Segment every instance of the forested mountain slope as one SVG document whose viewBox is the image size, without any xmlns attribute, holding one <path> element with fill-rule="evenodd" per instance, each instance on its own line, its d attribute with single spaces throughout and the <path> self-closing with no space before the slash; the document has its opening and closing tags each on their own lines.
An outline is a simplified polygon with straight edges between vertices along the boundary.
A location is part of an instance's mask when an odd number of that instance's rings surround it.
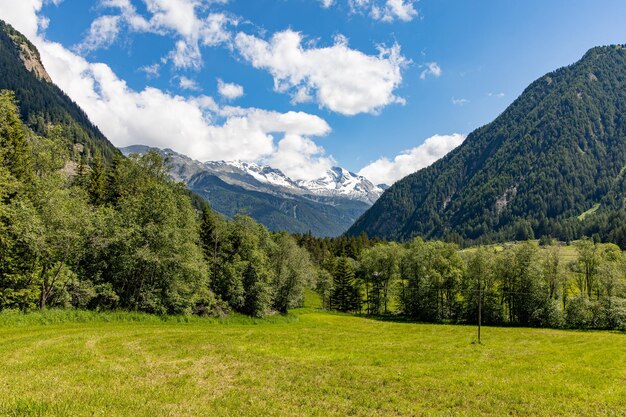
<svg viewBox="0 0 626 417">
<path fill-rule="evenodd" d="M 545 75 L 534 82 L 493 122 L 472 132 L 462 145 L 434 164 L 397 182 L 349 229 L 348 235 L 357 235 L 365 231 L 369 236 L 391 239 L 407 239 L 413 236 L 442 237 L 452 240 L 501 240 L 546 235 L 569 239 L 580 229 L 580 219 L 606 216 L 613 211 L 624 212 L 624 173 L 626 166 L 626 46 L 619 45 L 593 48 L 578 62 Z"/>
<path fill-rule="evenodd" d="M 53 83 L 43 66 L 41 62 L 39 53 L 36 48 L 31 42 L 5 22 L 0 19 L 0 89 L 13 90 L 18 103 L 22 119 L 36 134 L 46 135 L 51 125 L 61 126 L 63 130 L 62 134 L 72 142 L 84 145 L 90 156 L 100 153 L 105 161 L 111 161 L 119 152 L 105 137 L 96 126 L 91 123 L 84 111 Z"/>
</svg>

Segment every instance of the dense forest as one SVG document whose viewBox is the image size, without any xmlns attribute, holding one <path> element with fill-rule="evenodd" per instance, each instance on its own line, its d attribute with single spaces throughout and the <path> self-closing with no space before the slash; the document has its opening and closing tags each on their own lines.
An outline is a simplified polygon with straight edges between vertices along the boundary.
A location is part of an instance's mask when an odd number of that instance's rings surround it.
<svg viewBox="0 0 626 417">
<path fill-rule="evenodd" d="M 624 168 L 626 164 L 626 48 L 622 46 L 592 48 L 579 62 L 546 75 L 534 82 L 493 122 L 472 132 L 462 145 L 434 164 L 397 182 L 346 233 L 355 236 L 365 232 L 371 236 L 405 241 L 417 236 L 440 239 L 461 244 L 530 239 L 551 236 L 566 242 L 596 233 L 601 240 L 618 243 L 622 248 L 626 247 L 626 231 L 624 209 Z"/>
<path fill-rule="evenodd" d="M 0 94 L 0 262 L 0 309 L 11 308 L 25 310 L 36 308 L 65 307 L 96 309 L 126 309 L 162 314 L 224 314 L 235 310 L 254 316 L 262 316 L 273 311 L 283 312 L 302 303 L 303 292 L 315 270 L 306 251 L 297 245 L 295 239 L 284 233 L 271 234 L 264 228 L 245 216 L 238 216 L 232 221 L 225 221 L 198 198 L 192 198 L 182 185 L 172 182 L 167 175 L 163 159 L 156 153 L 128 158 L 116 157 L 108 167 L 97 153 L 93 159 L 85 159 L 83 146 L 73 144 L 62 126 L 49 126 L 45 137 L 37 135 L 21 122 L 13 93 L 5 91 Z"/>
</svg>

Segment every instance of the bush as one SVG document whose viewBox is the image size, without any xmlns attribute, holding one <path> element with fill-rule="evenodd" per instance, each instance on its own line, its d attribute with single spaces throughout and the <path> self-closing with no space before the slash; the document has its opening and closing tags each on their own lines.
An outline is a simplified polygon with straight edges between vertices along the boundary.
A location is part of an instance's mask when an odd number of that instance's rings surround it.
<svg viewBox="0 0 626 417">
<path fill-rule="evenodd" d="M 607 298 L 602 301 L 602 307 L 604 311 L 604 316 L 607 324 L 607 328 L 614 329 L 626 330 L 626 299 L 615 297 L 610 297 L 612 298 Z"/>
<path fill-rule="evenodd" d="M 578 296 L 578 297 L 571 299 L 566 308 L 566 312 L 565 323 L 568 328 L 584 328 L 589 326 L 592 321 L 592 315 L 588 300 L 582 295 Z"/>
<path fill-rule="evenodd" d="M 67 290 L 70 297 L 70 301 L 71 305 L 75 308 L 84 309 L 88 306 L 92 299 L 96 298 L 96 290 L 93 284 L 90 280 L 86 280 L 82 281 L 77 279 L 75 279 L 68 285 Z"/>
<path fill-rule="evenodd" d="M 117 308 L 119 300 L 119 297 L 115 291 L 110 283 L 102 283 L 104 284 L 99 284 L 94 287 L 95 297 L 91 301 L 88 308 L 99 310 L 111 310 Z"/>
<path fill-rule="evenodd" d="M 532 314 L 532 322 L 540 327 L 561 328 L 565 327 L 566 322 L 564 313 L 561 307 L 561 301 L 553 299 L 547 299 L 541 308 L 536 310 Z"/>
</svg>

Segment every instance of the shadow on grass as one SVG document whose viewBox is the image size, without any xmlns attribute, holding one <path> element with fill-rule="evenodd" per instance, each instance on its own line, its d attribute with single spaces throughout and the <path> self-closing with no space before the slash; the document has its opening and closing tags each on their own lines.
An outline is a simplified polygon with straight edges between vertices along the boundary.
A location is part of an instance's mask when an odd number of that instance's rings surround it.
<svg viewBox="0 0 626 417">
<path fill-rule="evenodd" d="M 460 322 L 450 321 L 423 321 L 408 316 L 389 314 L 370 315 L 363 313 L 352 313 L 353 316 L 376 321 L 387 322 L 411 324 L 445 325 L 476 327 L 477 323 Z M 496 324 L 490 323 L 484 323 L 481 327 L 490 328 L 488 327 L 511 328 L 525 329 L 548 330 L 573 331 L 578 332 L 608 332 L 626 335 L 626 329 L 596 328 L 565 328 L 537 327 L 525 326 L 508 323 L 500 323 Z"/>
</svg>

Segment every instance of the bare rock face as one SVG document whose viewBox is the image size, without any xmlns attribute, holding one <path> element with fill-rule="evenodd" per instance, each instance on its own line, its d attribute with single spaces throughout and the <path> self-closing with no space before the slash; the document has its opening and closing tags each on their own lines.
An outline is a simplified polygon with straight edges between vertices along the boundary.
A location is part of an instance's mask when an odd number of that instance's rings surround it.
<svg viewBox="0 0 626 417">
<path fill-rule="evenodd" d="M 20 35 L 14 34 L 9 34 L 15 44 L 19 49 L 19 56 L 27 70 L 34 73 L 37 78 L 47 82 L 52 83 L 52 80 L 41 62 L 40 55 L 35 46 Z"/>
</svg>

